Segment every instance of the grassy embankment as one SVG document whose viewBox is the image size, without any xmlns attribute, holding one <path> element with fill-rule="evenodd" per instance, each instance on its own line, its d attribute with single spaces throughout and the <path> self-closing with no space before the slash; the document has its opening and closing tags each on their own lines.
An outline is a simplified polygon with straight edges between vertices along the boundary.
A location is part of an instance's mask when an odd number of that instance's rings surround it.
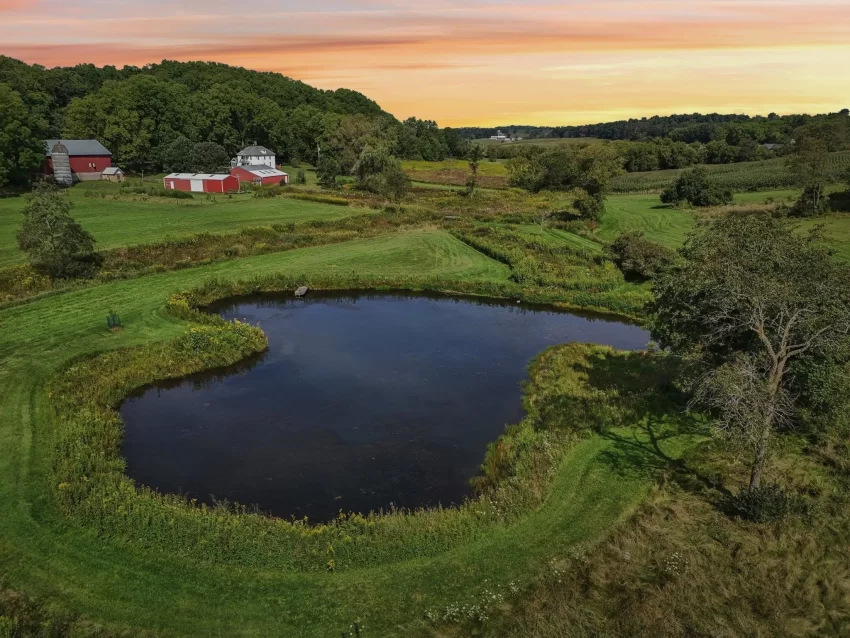
<svg viewBox="0 0 850 638">
<path fill-rule="evenodd" d="M 591 437 L 575 446 L 560 463 L 552 493 L 542 508 L 509 526 L 495 526 L 477 539 L 430 558 L 408 560 L 379 568 L 333 573 L 282 573 L 278 570 L 206 564 L 126 541 L 108 541 L 67 520 L 57 510 L 50 483 L 53 427 L 45 386 L 56 371 L 73 358 L 83 354 L 172 339 L 185 332 L 185 323 L 163 312 L 169 293 L 199 284 L 213 276 L 231 279 L 270 272 L 325 273 L 331 270 L 391 276 L 442 276 L 464 281 L 498 281 L 507 279 L 509 270 L 442 232 L 417 231 L 342 244 L 249 258 L 183 271 L 166 273 L 69 292 L 0 312 L 4 337 L 0 350 L 3 366 L 0 375 L 0 456 L 0 563 L 7 582 L 54 606 L 111 626 L 143 627 L 179 635 L 250 634 L 335 635 L 360 618 L 371 635 L 403 635 L 430 610 L 438 612 L 453 604 L 474 604 L 486 589 L 530 582 L 546 562 L 575 542 L 593 543 L 636 507 L 650 483 L 651 465 L 626 476 L 610 472 L 604 459 L 619 453 L 617 440 Z M 119 334 L 106 331 L 103 316 L 109 307 L 120 311 L 125 327 Z M 688 437 L 665 443 L 669 456 L 677 457 Z"/>
</svg>

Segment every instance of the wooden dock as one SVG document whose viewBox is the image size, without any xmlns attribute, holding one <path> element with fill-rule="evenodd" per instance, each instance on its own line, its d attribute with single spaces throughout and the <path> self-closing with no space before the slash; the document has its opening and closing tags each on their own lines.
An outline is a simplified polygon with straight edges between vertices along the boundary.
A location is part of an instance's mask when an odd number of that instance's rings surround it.
<svg viewBox="0 0 850 638">
<path fill-rule="evenodd" d="M 300 286 L 302 287 L 297 288 L 295 292 L 295 297 L 304 297 L 307 293 L 309 289 L 305 286 Z"/>
</svg>

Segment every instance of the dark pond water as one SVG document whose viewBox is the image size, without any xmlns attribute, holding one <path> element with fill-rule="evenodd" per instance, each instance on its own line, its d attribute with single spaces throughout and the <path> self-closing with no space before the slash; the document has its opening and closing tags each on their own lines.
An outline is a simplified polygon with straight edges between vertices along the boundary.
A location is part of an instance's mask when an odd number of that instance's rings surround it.
<svg viewBox="0 0 850 638">
<path fill-rule="evenodd" d="M 120 407 L 126 426 L 123 449 L 129 475 L 141 484 L 211 502 L 212 498 L 236 501 L 282 517 L 307 517 L 315 522 L 330 519 L 341 510 L 364 512 L 381 509 L 457 503 L 469 494 L 468 480 L 477 473 L 487 446 L 502 433 L 505 425 L 522 419 L 521 386 L 532 358 L 550 345 L 575 341 L 607 344 L 624 350 L 646 347 L 648 334 L 636 326 L 537 307 L 457 298 L 395 294 L 331 296 L 313 294 L 304 300 L 282 297 L 243 298 L 211 310 L 261 326 L 269 337 L 270 349 L 264 356 L 229 369 L 143 389 Z"/>
</svg>

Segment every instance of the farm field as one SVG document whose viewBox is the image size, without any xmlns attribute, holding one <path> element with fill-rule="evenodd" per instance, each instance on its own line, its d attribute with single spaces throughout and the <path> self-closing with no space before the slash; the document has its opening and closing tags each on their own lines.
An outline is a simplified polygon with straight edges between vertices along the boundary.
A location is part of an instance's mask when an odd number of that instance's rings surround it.
<svg viewBox="0 0 850 638">
<path fill-rule="evenodd" d="M 219 233 L 236 231 L 244 227 L 252 227 L 283 223 L 333 219 L 356 214 L 358 209 L 285 198 L 255 199 L 249 195 L 219 196 L 213 201 L 201 196 L 191 200 L 159 198 L 155 201 L 142 201 L 139 197 L 123 196 L 121 200 L 86 197 L 86 193 L 113 193 L 117 191 L 112 184 L 95 182 L 81 185 L 70 190 L 70 196 L 75 205 L 74 216 L 97 240 L 99 249 L 107 249 L 123 246 L 161 241 L 168 236 L 176 238 L 203 232 Z M 21 210 L 25 203 L 24 197 L 16 198 L 0 198 L 0 267 L 22 262 L 24 257 L 16 245 L 16 233 L 21 223 Z"/>
<path fill-rule="evenodd" d="M 133 626 L 179 635 L 253 635 L 280 632 L 304 636 L 337 635 L 359 619 L 375 636 L 408 635 L 407 628 L 420 622 L 427 610 L 471 602 L 492 584 L 527 583 L 556 550 L 579 542 L 592 543 L 633 510 L 649 486 L 650 458 L 643 467 L 630 446 L 621 446 L 617 438 L 592 437 L 575 446 L 561 461 L 552 493 L 541 508 L 507 526 L 501 526 L 429 559 L 407 560 L 374 569 L 354 569 L 336 573 L 292 573 L 253 567 L 238 569 L 197 563 L 172 554 L 98 538 L 59 514 L 50 500 L 43 499 L 51 456 L 51 428 L 45 384 L 56 370 L 79 355 L 175 338 L 186 330 L 187 324 L 162 312 L 169 293 L 201 284 L 211 277 L 234 279 L 270 272 L 319 273 L 335 271 L 386 276 L 448 276 L 459 281 L 503 282 L 509 275 L 507 267 L 484 256 L 442 231 L 412 231 L 339 245 L 291 251 L 125 281 L 69 292 L 0 312 L 4 333 L 0 354 L 0 508 L 0 559 L 8 585 L 25 589 L 30 595 L 117 627 Z M 698 440 L 682 434 L 665 439 L 663 450 L 673 458 Z M 125 329 L 110 334 L 102 323 L 107 308 L 119 309 Z M 635 467 L 626 477 L 607 470 L 609 459 L 621 454 Z M 668 427 L 656 421 L 657 433 Z M 649 442 L 637 431 L 638 440 Z"/>
<path fill-rule="evenodd" d="M 786 158 L 780 158 L 753 162 L 716 165 L 705 165 L 709 172 L 726 188 L 736 192 L 777 189 L 794 186 L 794 178 L 787 168 Z M 657 193 L 669 186 L 684 169 L 673 169 L 647 172 L 627 173 L 614 178 L 612 182 L 612 190 L 616 193 Z M 850 167 L 850 151 L 830 153 L 830 166 L 836 179 Z"/>
<path fill-rule="evenodd" d="M 480 138 L 472 141 L 483 146 L 526 146 L 524 145 L 549 147 L 573 144 L 585 144 L 600 143 L 604 141 L 597 138 L 554 138 L 526 139 L 515 142 L 501 142 L 487 138 Z"/>
<path fill-rule="evenodd" d="M 163 549 L 149 538 L 104 537 L 58 509 L 51 483 L 55 431 L 47 388 L 56 373 L 80 356 L 177 340 L 194 324 L 167 311 L 168 297 L 180 291 L 273 275 L 327 279 L 356 277 L 390 287 L 440 284 L 440 289 L 485 294 L 545 295 L 564 304 L 635 316 L 649 294 L 649 284 L 630 284 L 604 256 L 604 246 L 622 232 L 639 229 L 650 239 L 674 248 L 681 245 L 701 213 L 662 206 L 656 194 L 611 195 L 601 224 L 591 232 L 565 221 L 560 228 L 531 223 L 539 206 L 560 204 L 511 190 L 468 198 L 453 197 L 441 185 L 412 191 L 408 224 L 389 224 L 396 211 L 334 206 L 283 198 L 255 199 L 245 196 L 207 200 L 126 202 L 85 196 L 86 186 L 71 189 L 75 215 L 98 237 L 118 246 L 162 239 L 165 234 L 202 232 L 226 233 L 244 226 L 334 219 L 371 213 L 382 225 L 378 236 L 241 258 L 56 292 L 0 310 L 0 509 L 8 514 L 0 519 L 0 585 L 24 591 L 60 610 L 71 610 L 115 630 L 143 627 L 165 635 L 263 635 L 278 632 L 304 636 L 338 635 L 360 622 L 369 636 L 435 636 L 426 615 L 444 616 L 456 607 L 477 605 L 494 591 L 533 590 L 555 565 L 575 565 L 574 557 L 602 543 L 643 509 L 660 466 L 691 457 L 707 434 L 700 419 L 688 415 L 660 394 L 651 412 L 630 412 L 604 435 L 583 436 L 560 457 L 541 505 L 496 525 L 480 527 L 438 549 L 399 542 L 385 550 L 391 557 L 325 572 L 274 568 L 258 560 L 237 566 L 199 560 L 190 550 Z M 593 347 L 569 346 L 547 351 L 531 369 L 526 394 L 530 407 L 552 399 L 557 406 L 611 398 L 606 394 L 643 380 L 639 395 L 654 391 L 653 363 Z M 826 233 L 842 256 L 850 260 L 850 216 L 834 214 L 807 224 L 826 223 Z M 736 194 L 736 204 L 754 207 L 795 198 L 796 190 Z M 14 243 L 14 225 L 5 217 L 4 238 L 12 263 L 21 260 Z M 110 333 L 103 320 L 111 309 L 120 313 L 124 329 Z M 18 219 L 20 200 L 0 200 L 6 214 Z M 437 200 L 440 214 L 415 221 Z M 507 206 L 491 212 L 491 195 Z M 462 215 L 445 221 L 455 204 Z M 87 187 L 110 192 L 114 187 L 98 184 Z M 440 523 L 432 522 L 434 535 L 441 534 Z M 125 215 L 109 214 L 120 204 Z"/>
<path fill-rule="evenodd" d="M 406 174 L 415 182 L 424 182 L 447 185 L 458 186 L 464 186 L 470 172 L 466 160 L 448 159 L 440 162 L 432 162 L 413 160 L 402 160 L 402 167 Z M 508 174 L 504 161 L 490 161 L 485 159 L 479 163 L 479 183 L 481 187 L 498 188 L 506 187 Z"/>
<path fill-rule="evenodd" d="M 794 184 L 793 176 L 787 170 L 785 157 L 754 162 L 705 166 L 715 176 L 724 187 L 738 193 L 753 191 L 768 191 L 791 188 Z M 468 167 L 466 161 L 449 159 L 442 162 L 404 161 L 402 165 L 406 173 L 415 181 L 463 186 L 468 176 Z M 627 173 L 615 177 L 610 184 L 614 194 L 657 194 L 670 185 L 685 168 L 645 172 Z M 479 166 L 481 185 L 496 188 L 508 187 L 508 173 L 504 160 L 493 161 L 483 160 Z M 830 166 L 837 181 L 850 166 L 850 151 L 830 153 Z"/>
</svg>

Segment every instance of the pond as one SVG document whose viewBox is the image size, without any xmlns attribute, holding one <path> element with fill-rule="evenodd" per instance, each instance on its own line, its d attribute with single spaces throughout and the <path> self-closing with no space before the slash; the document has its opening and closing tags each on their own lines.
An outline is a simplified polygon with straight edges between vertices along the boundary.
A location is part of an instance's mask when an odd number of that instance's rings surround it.
<svg viewBox="0 0 850 638">
<path fill-rule="evenodd" d="M 537 306 L 432 295 L 388 294 L 329 295 L 313 293 L 303 300 L 287 295 L 240 298 L 209 309 L 228 319 L 238 318 L 262 327 L 271 343 L 267 353 L 234 367 L 143 388 L 123 403 L 120 410 L 126 426 L 123 448 L 128 473 L 135 481 L 168 493 L 181 493 L 204 502 L 226 500 L 254 506 L 272 515 L 327 521 L 342 511 L 361 512 L 459 503 L 470 494 L 469 479 L 477 474 L 488 444 L 524 415 L 521 386 L 532 358 L 549 346 L 574 341 L 604 344 L 621 349 L 644 349 L 649 334 L 634 325 Z"/>
</svg>

